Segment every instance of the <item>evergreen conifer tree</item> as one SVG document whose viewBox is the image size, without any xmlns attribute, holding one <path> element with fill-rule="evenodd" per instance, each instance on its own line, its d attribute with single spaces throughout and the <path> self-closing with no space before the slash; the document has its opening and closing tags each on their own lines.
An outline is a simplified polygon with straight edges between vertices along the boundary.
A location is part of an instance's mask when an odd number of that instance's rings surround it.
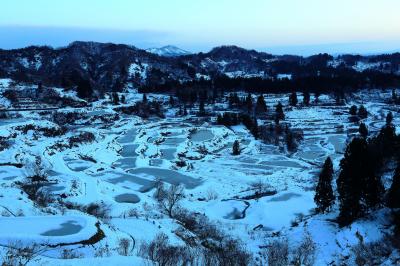
<svg viewBox="0 0 400 266">
<path fill-rule="evenodd" d="M 392 112 L 389 112 L 386 117 L 386 125 L 391 125 L 393 120 L 393 116 Z"/>
<path fill-rule="evenodd" d="M 248 94 L 245 101 L 246 106 L 247 110 L 248 113 L 251 114 L 253 113 L 253 102 L 252 97 L 250 93 L 248 93 Z"/>
<path fill-rule="evenodd" d="M 306 90 L 303 94 L 303 103 L 305 106 L 309 106 L 310 102 L 310 93 L 307 91 Z"/>
<path fill-rule="evenodd" d="M 400 164 L 398 161 L 397 167 L 393 176 L 391 187 L 389 188 L 387 198 L 387 206 L 391 208 L 400 208 Z"/>
<path fill-rule="evenodd" d="M 356 116 L 357 114 L 358 109 L 356 105 L 352 105 L 349 110 L 349 114 L 353 116 Z"/>
<path fill-rule="evenodd" d="M 114 105 L 118 105 L 119 103 L 119 97 L 117 92 L 113 92 L 112 95 L 112 100 Z"/>
<path fill-rule="evenodd" d="M 360 135 L 364 138 L 367 138 L 368 134 L 368 130 L 365 124 L 363 123 L 361 123 L 359 127 L 359 131 Z"/>
<path fill-rule="evenodd" d="M 260 95 L 257 99 L 256 106 L 256 113 L 258 114 L 262 114 L 266 112 L 267 112 L 267 108 L 264 97 L 262 96 L 264 95 Z"/>
<path fill-rule="evenodd" d="M 198 115 L 200 116 L 204 116 L 205 115 L 205 111 L 204 100 L 200 100 L 199 107 L 199 111 Z"/>
<path fill-rule="evenodd" d="M 275 111 L 276 115 L 275 120 L 278 120 L 278 124 L 280 120 L 284 120 L 285 118 L 284 112 L 283 111 L 283 107 L 281 103 L 279 101 L 277 105 L 276 104 L 276 109 Z"/>
<path fill-rule="evenodd" d="M 297 94 L 296 92 L 292 92 L 290 96 L 289 97 L 289 104 L 292 106 L 296 106 L 298 102 Z"/>
<path fill-rule="evenodd" d="M 232 153 L 232 154 L 236 156 L 236 155 L 240 155 L 240 145 L 238 140 L 235 140 L 233 144 Z"/>
<path fill-rule="evenodd" d="M 358 116 L 362 119 L 363 119 L 367 118 L 368 114 L 367 110 L 366 109 L 363 105 L 361 105 L 358 110 Z"/>
<path fill-rule="evenodd" d="M 333 168 L 332 160 L 329 156 L 325 161 L 321 172 L 319 176 L 319 180 L 318 184 L 316 188 L 316 193 L 314 199 L 317 206 L 317 211 L 323 213 L 326 211 L 328 211 L 334 202 L 335 198 L 332 188 Z"/>
<path fill-rule="evenodd" d="M 354 138 L 349 144 L 346 149 L 344 157 L 340 163 L 341 171 L 337 180 L 337 188 L 339 196 L 338 198 L 339 202 L 340 212 L 338 219 L 340 226 L 345 226 L 351 224 L 356 219 L 360 217 L 363 211 L 362 205 L 361 203 L 363 182 L 365 182 L 364 173 L 364 168 L 367 162 L 366 158 L 367 150 L 367 143 L 365 139 L 359 138 Z"/>
</svg>

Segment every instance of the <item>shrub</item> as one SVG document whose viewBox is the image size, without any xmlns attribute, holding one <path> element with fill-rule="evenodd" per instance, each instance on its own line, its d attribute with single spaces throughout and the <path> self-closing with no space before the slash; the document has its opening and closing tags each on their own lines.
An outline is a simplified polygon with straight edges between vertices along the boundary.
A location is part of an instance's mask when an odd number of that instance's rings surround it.
<svg viewBox="0 0 400 266">
<path fill-rule="evenodd" d="M 101 243 L 100 245 L 96 250 L 94 254 L 95 257 L 110 257 L 111 255 L 111 251 L 109 246 L 108 243 L 105 243 L 104 247 Z"/>
<path fill-rule="evenodd" d="M 270 266 L 281 266 L 288 265 L 289 257 L 289 248 L 288 243 L 286 239 L 282 240 L 276 240 L 272 242 L 268 248 L 267 252 L 268 264 Z"/>
<path fill-rule="evenodd" d="M 25 124 L 27 125 L 19 126 L 15 127 L 15 130 L 19 130 L 20 131 L 24 134 L 27 134 L 30 130 L 41 133 L 46 137 L 54 137 L 64 135 L 66 132 L 67 131 L 65 127 L 53 126 L 55 127 L 42 127 L 31 124 Z"/>
<path fill-rule="evenodd" d="M 207 193 L 207 201 L 214 200 L 216 200 L 218 197 L 218 193 L 214 190 L 211 188 L 209 188 L 206 193 Z"/>
<path fill-rule="evenodd" d="M 34 243 L 30 244 L 24 244 L 20 241 L 16 241 L 8 243 L 6 252 L 2 259 L 3 260 L 2 265 L 13 266 L 23 266 L 27 265 L 32 262 L 36 262 L 37 263 L 40 259 L 37 257 L 47 251 L 46 245 L 42 245 Z"/>
<path fill-rule="evenodd" d="M 76 121 L 81 119 L 84 118 L 84 114 L 79 112 L 60 112 L 58 111 L 53 113 L 52 118 L 53 122 L 54 122 L 59 125 L 74 124 Z"/>
<path fill-rule="evenodd" d="M 245 249 L 243 244 L 239 240 L 233 239 L 228 238 L 223 241 L 219 243 L 219 245 L 209 248 L 204 257 L 206 259 L 205 264 L 208 265 L 249 265 L 252 260 L 251 254 Z"/>
<path fill-rule="evenodd" d="M 261 180 L 257 180 L 259 181 L 252 182 L 249 184 L 252 190 L 254 190 L 260 194 L 271 190 L 271 186 Z"/>
<path fill-rule="evenodd" d="M 17 101 L 17 95 L 16 91 L 11 89 L 9 89 L 5 90 L 2 94 L 2 96 L 6 98 L 11 102 L 12 102 L 12 103 Z"/>
<path fill-rule="evenodd" d="M 389 241 L 384 240 L 370 243 L 366 244 L 361 241 L 356 246 L 352 247 L 352 253 L 354 254 L 354 258 L 356 265 L 363 266 L 368 266 L 379 265 L 384 262 L 384 258 L 389 256 L 392 250 L 389 245 Z"/>
<path fill-rule="evenodd" d="M 79 253 L 71 249 L 63 249 L 61 253 L 61 254 L 60 258 L 63 259 L 73 259 L 82 258 L 85 256 L 81 253 Z"/>
<path fill-rule="evenodd" d="M 118 242 L 118 253 L 123 256 L 128 256 L 130 254 L 131 248 L 131 240 L 127 238 L 120 238 Z"/>
<path fill-rule="evenodd" d="M 95 139 L 95 137 L 93 133 L 89 132 L 83 132 L 76 136 L 74 136 L 69 138 L 69 147 L 77 147 L 79 143 L 80 144 L 85 143 L 90 143 L 94 141 Z"/>
<path fill-rule="evenodd" d="M 315 259 L 316 245 L 308 231 L 305 234 L 302 241 L 298 247 L 293 251 L 292 260 L 292 265 L 299 266 L 310 266 L 314 265 Z"/>
<path fill-rule="evenodd" d="M 130 217 L 139 218 L 140 214 L 138 210 L 139 209 L 133 208 L 131 209 L 129 209 L 126 213 L 125 211 L 124 217 Z"/>
<path fill-rule="evenodd" d="M 91 203 L 84 208 L 85 212 L 95 217 L 104 221 L 107 221 L 110 217 L 110 213 L 111 209 L 109 205 L 107 205 L 104 203 Z"/>
<path fill-rule="evenodd" d="M 33 200 L 34 201 L 41 207 L 47 207 L 49 204 L 54 202 L 55 201 L 53 196 L 49 191 L 45 190 L 41 189 L 40 189 L 36 192 L 35 197 Z M 32 201 L 32 198 L 31 199 Z"/>
<path fill-rule="evenodd" d="M 0 137 L 0 151 L 2 151 L 10 147 L 10 142 L 9 144 L 8 138 L 4 137 Z"/>
<path fill-rule="evenodd" d="M 93 133 L 89 132 L 83 132 L 76 136 L 73 136 L 67 139 L 67 143 L 60 141 L 51 146 L 52 149 L 55 149 L 60 151 L 66 149 L 70 149 L 74 147 L 78 147 L 81 144 L 93 142 L 95 139 L 95 137 Z"/>
<path fill-rule="evenodd" d="M 157 263 L 157 265 L 169 266 L 180 265 L 193 265 L 194 257 L 190 255 L 190 253 L 187 248 L 180 246 L 174 246 L 170 244 L 168 236 L 163 233 L 159 233 L 150 243 L 142 243 L 139 249 L 139 256 L 143 257 Z"/>
</svg>

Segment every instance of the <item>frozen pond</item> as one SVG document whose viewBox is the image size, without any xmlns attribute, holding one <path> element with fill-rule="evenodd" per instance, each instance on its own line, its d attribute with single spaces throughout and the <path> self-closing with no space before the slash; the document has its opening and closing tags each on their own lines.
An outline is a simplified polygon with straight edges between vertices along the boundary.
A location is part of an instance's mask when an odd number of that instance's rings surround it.
<svg viewBox="0 0 400 266">
<path fill-rule="evenodd" d="M 133 157 L 137 156 L 136 152 L 134 151 L 140 146 L 137 144 L 126 144 L 128 145 L 123 145 L 122 151 L 121 152 L 121 156 L 126 157 Z"/>
<path fill-rule="evenodd" d="M 51 244 L 75 242 L 88 239 L 95 234 L 97 230 L 95 226 L 97 219 L 89 216 L 64 216 L 51 215 L 47 216 L 34 216 L 12 217 L 0 217 L 0 244 L 4 245 L 12 241 L 19 241 L 34 240 L 38 243 L 44 243 Z"/>
<path fill-rule="evenodd" d="M 0 126 L 10 125 L 23 122 L 27 122 L 28 120 L 25 118 L 13 118 L 9 119 L 0 119 Z"/>
<path fill-rule="evenodd" d="M 169 149 L 162 149 L 161 151 L 163 155 L 162 157 L 167 160 L 174 160 L 175 158 L 174 153 L 175 155 L 176 149 L 172 148 L 167 148 Z"/>
<path fill-rule="evenodd" d="M 118 173 L 109 171 L 103 174 L 98 174 L 94 176 L 111 176 L 113 177 L 106 179 L 110 182 L 114 184 L 122 183 L 126 182 L 131 183 L 138 185 L 137 189 L 141 190 L 148 187 L 152 185 L 152 180 L 149 180 L 135 175 L 123 173 Z M 128 188 L 135 189 L 130 186 Z"/>
<path fill-rule="evenodd" d="M 200 142 L 207 141 L 213 138 L 214 136 L 212 132 L 208 130 L 200 130 L 192 134 L 191 135 L 191 140 L 194 142 Z"/>
<path fill-rule="evenodd" d="M 328 137 L 328 142 L 329 142 L 334 146 L 335 150 L 335 152 L 340 153 L 344 152 L 344 150 L 346 146 L 346 137 L 342 135 L 336 135 Z"/>
<path fill-rule="evenodd" d="M 63 236 L 70 235 L 78 233 L 82 230 L 83 227 L 75 221 L 74 220 L 70 220 L 60 224 L 61 227 L 59 228 L 47 231 L 41 234 L 43 236 Z"/>
<path fill-rule="evenodd" d="M 296 156 L 303 159 L 310 160 L 315 160 L 321 157 L 326 155 L 327 154 L 323 152 L 307 151 L 301 151 L 297 153 L 296 152 Z"/>
<path fill-rule="evenodd" d="M 260 162 L 260 164 L 270 166 L 286 167 L 295 168 L 303 168 L 303 166 L 298 163 L 294 161 L 284 160 L 286 161 L 264 161 Z"/>
<path fill-rule="evenodd" d="M 184 175 L 176 171 L 167 169 L 157 168 L 144 167 L 142 168 L 138 168 L 129 170 L 129 172 L 135 175 L 146 176 L 147 176 L 154 180 L 156 178 L 160 178 L 164 181 L 171 184 L 175 185 L 182 184 L 188 189 L 192 189 L 196 187 L 202 183 L 202 181 L 198 179 L 193 178 L 189 176 Z"/>
<path fill-rule="evenodd" d="M 77 172 L 86 170 L 92 166 L 92 163 L 88 162 L 88 161 L 73 159 L 65 159 L 66 163 L 67 166 L 73 171 L 77 171 Z"/>
<path fill-rule="evenodd" d="M 122 136 L 118 138 L 118 142 L 122 144 L 128 143 L 132 143 L 135 139 L 137 134 L 137 129 L 132 129 L 130 130 L 129 130 Z"/>
<path fill-rule="evenodd" d="M 176 146 L 182 143 L 186 140 L 186 138 L 180 137 L 172 137 L 170 138 L 166 138 L 166 140 L 162 143 L 165 145 L 172 146 Z"/>
<path fill-rule="evenodd" d="M 274 197 L 269 200 L 270 201 L 274 202 L 287 201 L 293 198 L 301 197 L 301 195 L 296 193 L 288 192 L 290 193 L 286 193 L 279 196 Z"/>
<path fill-rule="evenodd" d="M 65 190 L 66 187 L 65 186 L 57 185 L 48 185 L 50 186 L 45 186 L 44 189 L 51 192 L 57 192 Z"/>
<path fill-rule="evenodd" d="M 273 168 L 269 166 L 257 164 L 240 164 L 237 166 L 243 167 L 241 168 L 255 169 L 264 170 L 269 171 L 267 170 L 272 170 Z"/>
<path fill-rule="evenodd" d="M 126 194 L 121 194 L 116 196 L 115 199 L 116 202 L 123 203 L 136 203 L 140 202 L 140 198 L 137 195 L 133 194 L 125 193 Z"/>
<path fill-rule="evenodd" d="M 136 161 L 136 157 L 125 157 L 127 158 L 123 158 L 116 161 L 113 165 L 117 167 L 122 167 L 120 168 L 127 170 L 125 169 L 130 169 L 135 167 Z"/>
</svg>

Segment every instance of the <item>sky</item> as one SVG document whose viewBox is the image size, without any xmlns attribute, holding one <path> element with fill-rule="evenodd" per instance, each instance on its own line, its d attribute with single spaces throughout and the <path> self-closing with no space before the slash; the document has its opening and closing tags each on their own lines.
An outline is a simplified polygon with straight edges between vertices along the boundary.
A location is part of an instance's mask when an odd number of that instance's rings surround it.
<svg viewBox="0 0 400 266">
<path fill-rule="evenodd" d="M 224 45 L 234 45 L 281 54 L 284 53 L 307 54 L 323 52 L 336 53 L 370 53 L 400 50 L 400 0 L 394 0 L 111 0 L 1 0 L 0 5 L 0 48 L 7 49 L 24 47 L 30 45 L 50 45 L 56 47 L 64 46 L 75 40 L 124 43 L 143 48 L 158 47 L 166 45 L 174 45 L 193 52 L 206 51 L 215 46 Z"/>
</svg>

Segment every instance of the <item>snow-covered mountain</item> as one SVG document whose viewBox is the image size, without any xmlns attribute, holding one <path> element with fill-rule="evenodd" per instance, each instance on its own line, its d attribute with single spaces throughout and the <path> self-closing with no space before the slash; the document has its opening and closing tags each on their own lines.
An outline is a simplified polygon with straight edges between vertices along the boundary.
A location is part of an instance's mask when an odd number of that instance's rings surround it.
<svg viewBox="0 0 400 266">
<path fill-rule="evenodd" d="M 88 42 L 73 42 L 68 47 L 58 48 L 32 46 L 20 49 L 8 50 L 0 50 L 0 78 L 10 78 L 14 80 L 51 86 L 73 88 L 85 81 L 98 91 L 118 91 L 131 83 L 135 86 L 163 84 L 168 81 L 175 82 L 192 81 L 201 77 L 205 79 L 224 76 L 232 78 L 250 78 L 271 79 L 283 76 L 300 77 L 313 76 L 320 72 L 327 77 L 346 71 L 348 75 L 353 76 L 366 71 L 371 71 L 400 76 L 400 54 L 379 55 L 371 56 L 343 55 L 335 57 L 327 54 L 322 54 L 306 57 L 290 55 L 278 56 L 253 50 L 249 50 L 234 46 L 223 46 L 217 47 L 206 53 L 189 54 L 188 52 L 173 46 L 144 50 L 131 46 L 120 44 Z M 365 80 L 365 76 L 358 79 Z"/>
<path fill-rule="evenodd" d="M 191 53 L 187 51 L 172 45 L 168 45 L 160 48 L 151 48 L 147 49 L 148 52 L 159 55 L 160 56 L 173 57 L 191 54 Z"/>
</svg>

